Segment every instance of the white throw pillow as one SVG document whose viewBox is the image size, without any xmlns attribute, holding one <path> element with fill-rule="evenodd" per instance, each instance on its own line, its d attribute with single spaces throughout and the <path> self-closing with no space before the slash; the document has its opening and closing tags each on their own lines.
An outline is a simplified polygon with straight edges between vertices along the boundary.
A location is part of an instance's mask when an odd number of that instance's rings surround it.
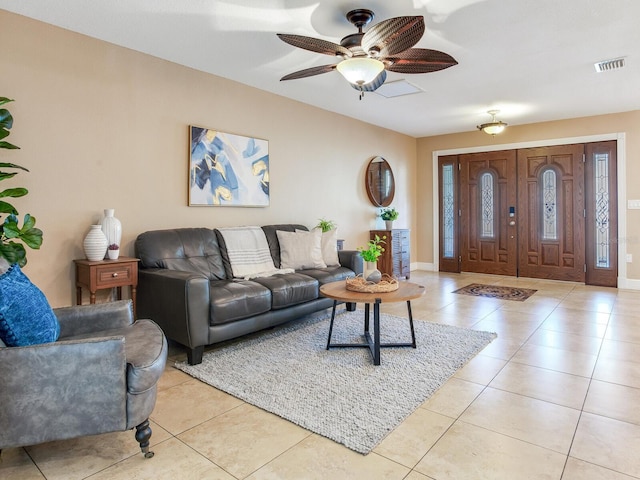
<svg viewBox="0 0 640 480">
<path fill-rule="evenodd" d="M 339 266 L 339 260 L 337 250 L 337 229 L 333 229 L 326 232 L 322 232 L 322 239 L 321 244 L 323 260 L 327 266 Z"/>
<path fill-rule="evenodd" d="M 290 232 L 278 230 L 277 235 L 280 246 L 281 268 L 291 268 L 298 270 L 316 268 L 325 268 L 326 266 L 323 260 L 321 247 L 322 235 L 322 231 L 302 231 Z"/>
<path fill-rule="evenodd" d="M 322 233 L 321 246 L 323 262 L 328 266 L 340 266 L 337 250 L 337 228 L 323 233 L 318 227 L 311 231 L 319 230 Z M 296 232 L 307 232 L 305 231 L 296 229 Z"/>
</svg>

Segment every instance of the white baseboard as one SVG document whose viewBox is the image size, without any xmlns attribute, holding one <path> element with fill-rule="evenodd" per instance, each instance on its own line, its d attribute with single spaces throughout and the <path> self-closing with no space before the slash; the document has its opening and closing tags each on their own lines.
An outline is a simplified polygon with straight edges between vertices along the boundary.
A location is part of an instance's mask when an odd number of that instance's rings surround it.
<svg viewBox="0 0 640 480">
<path fill-rule="evenodd" d="M 410 270 L 412 271 L 416 270 L 431 271 L 437 271 L 435 270 L 435 266 L 433 263 L 415 262 L 410 264 Z"/>
<path fill-rule="evenodd" d="M 619 276 L 618 281 L 618 289 L 640 290 L 640 280 L 635 279 L 621 278 Z"/>
</svg>

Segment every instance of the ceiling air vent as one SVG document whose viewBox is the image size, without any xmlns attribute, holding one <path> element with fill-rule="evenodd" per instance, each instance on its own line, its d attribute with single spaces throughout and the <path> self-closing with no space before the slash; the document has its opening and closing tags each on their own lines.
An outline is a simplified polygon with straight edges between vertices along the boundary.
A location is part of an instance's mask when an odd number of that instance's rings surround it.
<svg viewBox="0 0 640 480">
<path fill-rule="evenodd" d="M 624 67 L 625 61 L 624 56 L 619 58 L 606 60 L 595 63 L 594 65 L 596 72 L 604 72 L 619 69 Z"/>
<path fill-rule="evenodd" d="M 410 83 L 403 79 L 391 82 L 387 82 L 374 91 L 377 94 L 387 98 L 391 98 L 406 95 L 414 94 L 423 92 L 423 90 L 416 86 Z"/>
</svg>

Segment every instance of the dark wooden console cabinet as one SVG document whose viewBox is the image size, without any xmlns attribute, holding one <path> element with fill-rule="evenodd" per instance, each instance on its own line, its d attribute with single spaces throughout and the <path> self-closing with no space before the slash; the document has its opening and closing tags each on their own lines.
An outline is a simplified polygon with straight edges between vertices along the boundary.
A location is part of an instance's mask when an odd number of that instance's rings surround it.
<svg viewBox="0 0 640 480">
<path fill-rule="evenodd" d="M 383 246 L 385 250 L 379 258 L 377 268 L 382 272 L 400 279 L 410 279 L 410 229 L 393 229 L 391 230 L 370 230 L 370 238 L 373 239 L 377 235 L 381 238 L 386 237 L 385 242 Z"/>
</svg>

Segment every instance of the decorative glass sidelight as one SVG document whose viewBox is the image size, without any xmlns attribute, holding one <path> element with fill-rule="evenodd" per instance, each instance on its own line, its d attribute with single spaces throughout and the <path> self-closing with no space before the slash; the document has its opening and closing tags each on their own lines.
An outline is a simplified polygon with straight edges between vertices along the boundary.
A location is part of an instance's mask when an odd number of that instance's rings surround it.
<svg viewBox="0 0 640 480">
<path fill-rule="evenodd" d="M 480 178 L 481 213 L 481 237 L 488 238 L 494 238 L 494 176 L 490 173 L 487 172 L 482 174 Z"/>
<path fill-rule="evenodd" d="M 449 164 L 442 167 L 442 173 L 443 177 L 442 182 L 443 227 L 443 238 L 444 236 L 443 255 L 444 258 L 454 258 L 455 227 L 454 176 L 453 165 Z"/>
<path fill-rule="evenodd" d="M 542 173 L 542 199 L 543 207 L 542 211 L 543 229 L 543 240 L 557 240 L 558 233 L 557 232 L 557 176 L 555 171 L 549 168 Z"/>
<path fill-rule="evenodd" d="M 610 268 L 610 203 L 609 180 L 609 153 L 600 153 L 594 155 L 595 203 L 595 256 L 596 254 L 595 263 L 596 268 Z"/>
</svg>

